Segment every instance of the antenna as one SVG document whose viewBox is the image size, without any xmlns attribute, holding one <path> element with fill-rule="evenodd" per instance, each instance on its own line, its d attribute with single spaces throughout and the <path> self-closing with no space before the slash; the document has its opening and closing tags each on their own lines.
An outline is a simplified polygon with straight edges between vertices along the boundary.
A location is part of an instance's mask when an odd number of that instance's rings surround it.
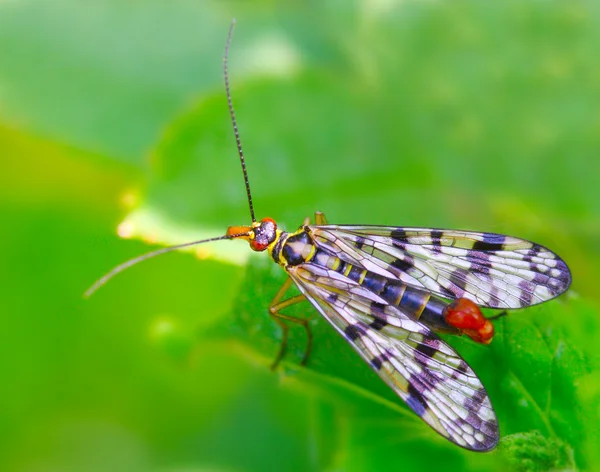
<svg viewBox="0 0 600 472">
<path fill-rule="evenodd" d="M 84 294 L 84 298 L 88 298 L 96 292 L 100 288 L 116 275 L 133 266 L 141 262 L 159 255 L 179 249 L 196 245 L 220 240 L 241 238 L 248 235 L 248 232 L 245 232 L 236 234 L 220 236 L 207 239 L 190 242 L 163 248 L 147 253 L 129 260 L 115 267 L 95 282 Z"/>
<path fill-rule="evenodd" d="M 248 227 L 248 231 L 200 240 L 167 247 L 150 252 L 129 260 L 115 267 L 99 279 L 84 293 L 84 297 L 88 298 L 111 279 L 116 275 L 133 266 L 141 262 L 159 255 L 179 249 L 205 243 L 221 240 L 230 239 L 245 238 L 249 236 L 252 231 L 252 227 Z M 256 223 L 247 172 L 233 106 L 231 98 L 227 65 L 229 48 L 235 23 L 233 18 L 228 34 L 223 61 L 224 75 L 227 99 L 230 115 L 232 122 L 237 146 L 244 177 L 252 223 Z"/>
<path fill-rule="evenodd" d="M 228 105 L 238 151 L 243 173 L 252 223 L 256 222 L 252 200 L 248 176 L 240 138 L 231 97 L 228 72 L 228 57 L 230 45 L 236 20 L 234 18 L 231 23 L 228 34 L 223 59 L 223 65 L 225 86 Z"/>
</svg>

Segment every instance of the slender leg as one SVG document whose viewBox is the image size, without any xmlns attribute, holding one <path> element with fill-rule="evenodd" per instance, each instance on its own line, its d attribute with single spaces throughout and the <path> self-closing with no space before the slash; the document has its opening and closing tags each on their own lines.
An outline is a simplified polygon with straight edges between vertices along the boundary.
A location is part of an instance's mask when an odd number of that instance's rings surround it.
<svg viewBox="0 0 600 472">
<path fill-rule="evenodd" d="M 318 211 L 316 212 L 315 213 L 315 221 L 317 225 L 328 225 L 327 220 L 325 216 L 322 212 Z"/>
<path fill-rule="evenodd" d="M 289 326 L 284 322 L 287 321 L 298 324 L 303 326 L 307 335 L 307 347 L 301 363 L 302 366 L 307 363 L 312 347 L 312 341 L 313 339 L 312 332 L 308 323 L 309 319 L 298 318 L 280 313 L 283 309 L 305 300 L 304 295 L 298 295 L 283 301 L 281 301 L 285 293 L 292 285 L 292 281 L 289 277 L 276 294 L 269 307 L 269 315 L 282 327 L 282 340 L 279 352 L 271 366 L 271 370 L 275 370 L 278 365 L 284 357 L 287 347 Z"/>
<path fill-rule="evenodd" d="M 492 321 L 508 315 L 509 313 L 505 310 L 495 315 L 488 318 L 487 319 Z"/>
</svg>

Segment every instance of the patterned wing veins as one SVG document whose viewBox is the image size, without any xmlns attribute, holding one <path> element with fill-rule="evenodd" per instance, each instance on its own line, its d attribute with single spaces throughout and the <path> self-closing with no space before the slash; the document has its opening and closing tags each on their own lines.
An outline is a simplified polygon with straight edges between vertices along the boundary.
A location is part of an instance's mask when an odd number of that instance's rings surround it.
<svg viewBox="0 0 600 472">
<path fill-rule="evenodd" d="M 494 448 L 498 441 L 498 424 L 493 408 L 484 387 L 474 372 L 454 350 L 427 327 L 407 316 L 395 306 L 387 304 L 376 295 L 337 273 L 310 263 L 288 268 L 288 273 L 306 297 L 334 327 L 338 330 L 379 375 L 408 405 L 412 410 L 436 431 L 458 445 L 471 450 L 484 451 Z"/>
<path fill-rule="evenodd" d="M 317 244 L 326 248 L 342 259 L 388 277 L 396 278 L 409 285 L 427 290 L 446 298 L 467 297 L 483 307 L 511 309 L 534 305 L 556 297 L 568 289 L 571 281 L 570 272 L 565 262 L 558 256 L 543 246 L 524 240 L 500 234 L 418 228 L 401 228 L 370 226 L 328 226 L 310 226 Z"/>
</svg>

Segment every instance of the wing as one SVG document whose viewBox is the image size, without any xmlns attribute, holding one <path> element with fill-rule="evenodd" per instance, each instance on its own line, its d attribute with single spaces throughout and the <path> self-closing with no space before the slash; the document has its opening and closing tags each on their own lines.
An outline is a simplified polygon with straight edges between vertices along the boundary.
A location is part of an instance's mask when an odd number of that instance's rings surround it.
<svg viewBox="0 0 600 472">
<path fill-rule="evenodd" d="M 440 434 L 458 445 L 471 450 L 484 451 L 494 448 L 498 441 L 498 426 L 496 416 L 486 391 L 476 374 L 457 353 L 426 326 L 409 318 L 395 306 L 388 305 L 376 295 L 335 271 L 325 269 L 309 262 L 285 269 L 306 297 L 392 389 L 402 398 L 415 413 Z"/>
<path fill-rule="evenodd" d="M 524 240 L 500 234 L 418 228 L 400 228 L 376 226 L 345 226 L 328 225 L 309 227 L 318 244 L 323 246 L 345 261 L 375 272 L 447 298 L 467 297 L 483 307 L 514 309 L 537 304 L 553 298 L 567 290 L 571 281 L 570 269 L 561 258 L 543 246 Z"/>
</svg>

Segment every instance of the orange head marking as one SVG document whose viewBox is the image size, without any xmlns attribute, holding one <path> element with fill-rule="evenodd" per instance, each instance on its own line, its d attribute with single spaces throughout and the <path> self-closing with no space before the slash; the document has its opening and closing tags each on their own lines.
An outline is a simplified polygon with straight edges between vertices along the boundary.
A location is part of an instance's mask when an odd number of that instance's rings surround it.
<svg viewBox="0 0 600 472">
<path fill-rule="evenodd" d="M 227 233 L 228 236 L 236 236 L 232 239 L 244 239 L 249 241 L 251 249 L 258 252 L 266 250 L 271 243 L 277 238 L 277 226 L 275 221 L 270 218 L 263 218 L 260 222 L 256 222 L 251 226 L 232 226 L 228 228 Z"/>
</svg>

